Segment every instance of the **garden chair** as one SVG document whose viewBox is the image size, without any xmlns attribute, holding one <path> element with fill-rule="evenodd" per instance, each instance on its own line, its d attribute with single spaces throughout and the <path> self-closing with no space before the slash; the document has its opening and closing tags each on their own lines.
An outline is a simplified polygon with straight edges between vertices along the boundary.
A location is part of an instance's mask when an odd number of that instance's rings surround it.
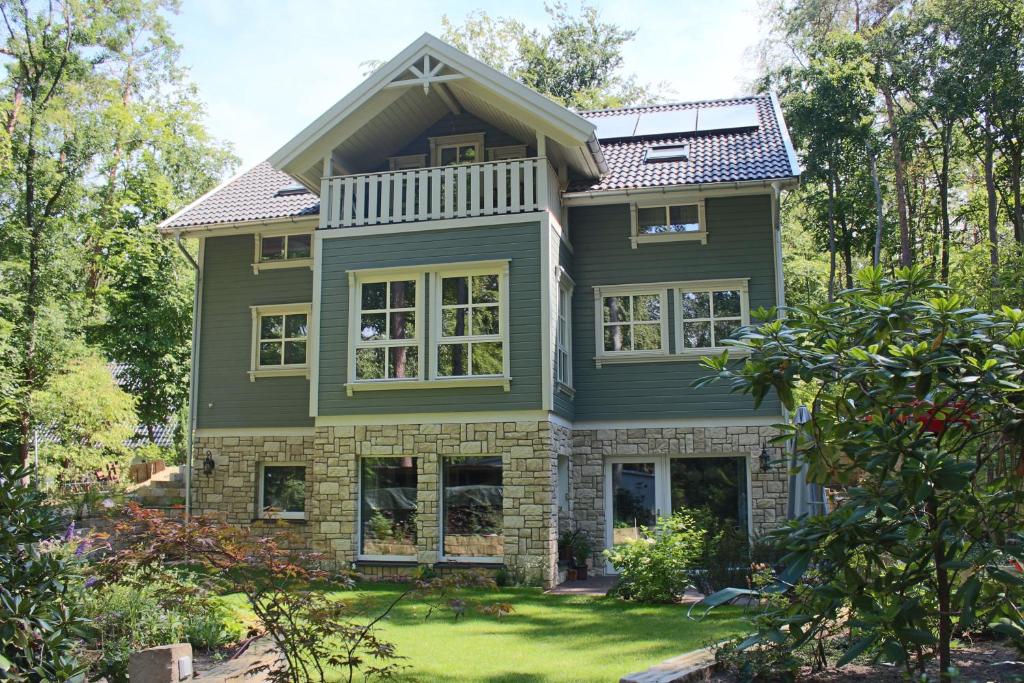
<svg viewBox="0 0 1024 683">
<path fill-rule="evenodd" d="M 726 588 L 705 596 L 702 600 L 692 603 L 687 612 L 687 618 L 696 621 L 700 621 L 717 606 L 732 604 L 741 599 L 746 598 L 753 602 L 759 602 L 761 598 L 771 595 L 784 594 L 793 589 L 803 576 L 807 566 L 807 562 L 796 562 L 790 566 L 776 578 L 772 584 L 762 589 Z M 692 617 L 692 612 L 699 607 L 705 609 L 698 617 Z"/>
</svg>

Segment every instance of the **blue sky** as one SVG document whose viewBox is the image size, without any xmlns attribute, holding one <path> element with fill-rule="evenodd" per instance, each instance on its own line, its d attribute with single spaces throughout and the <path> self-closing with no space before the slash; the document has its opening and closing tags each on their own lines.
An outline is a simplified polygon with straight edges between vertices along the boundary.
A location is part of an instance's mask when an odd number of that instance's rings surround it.
<svg viewBox="0 0 1024 683">
<path fill-rule="evenodd" d="M 527 25 L 541 27 L 547 22 L 542 0 L 526 0 L 515 3 L 464 0 L 401 2 L 386 0 L 333 1 L 288 0 L 183 0 L 181 13 L 171 18 L 176 37 L 183 47 L 183 57 L 207 107 L 209 128 L 216 137 L 232 143 L 245 168 L 261 161 L 362 80 L 361 61 L 390 58 L 426 30 L 440 36 L 442 14 L 459 21 L 472 9 L 483 9 L 495 16 L 513 14 Z M 598 2 L 598 6 L 606 19 L 639 32 L 625 50 L 625 71 L 636 74 L 640 82 L 667 82 L 672 90 L 671 99 L 684 101 L 742 94 L 755 66 L 749 52 L 758 40 L 757 0 L 670 0 Z"/>
</svg>

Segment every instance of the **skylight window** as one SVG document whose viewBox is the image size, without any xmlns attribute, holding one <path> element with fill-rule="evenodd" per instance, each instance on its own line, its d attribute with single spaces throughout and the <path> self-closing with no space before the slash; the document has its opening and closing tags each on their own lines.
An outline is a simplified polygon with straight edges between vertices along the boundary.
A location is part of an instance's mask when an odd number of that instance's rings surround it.
<svg viewBox="0 0 1024 683">
<path fill-rule="evenodd" d="M 648 163 L 662 161 L 684 161 L 688 160 L 689 154 L 689 144 L 681 144 L 679 145 L 668 145 L 652 146 L 647 148 L 644 161 Z"/>
<path fill-rule="evenodd" d="M 276 196 L 285 196 L 303 194 L 309 191 L 302 184 L 293 182 L 282 187 L 277 191 Z"/>
</svg>

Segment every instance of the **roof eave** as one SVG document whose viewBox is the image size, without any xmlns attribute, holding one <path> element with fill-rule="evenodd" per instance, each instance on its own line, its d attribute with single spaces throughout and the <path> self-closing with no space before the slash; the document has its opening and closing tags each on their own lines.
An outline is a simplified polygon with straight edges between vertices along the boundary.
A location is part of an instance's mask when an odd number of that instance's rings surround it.
<svg viewBox="0 0 1024 683">
<path fill-rule="evenodd" d="M 679 184 L 650 187 L 597 190 L 588 190 L 562 193 L 563 205 L 568 206 L 590 204 L 599 204 L 620 203 L 636 199 L 646 198 L 673 193 L 719 193 L 740 194 L 754 190 L 768 190 L 777 185 L 782 189 L 791 189 L 799 184 L 799 176 L 784 176 L 744 181 L 725 181 L 706 183 Z"/>
</svg>

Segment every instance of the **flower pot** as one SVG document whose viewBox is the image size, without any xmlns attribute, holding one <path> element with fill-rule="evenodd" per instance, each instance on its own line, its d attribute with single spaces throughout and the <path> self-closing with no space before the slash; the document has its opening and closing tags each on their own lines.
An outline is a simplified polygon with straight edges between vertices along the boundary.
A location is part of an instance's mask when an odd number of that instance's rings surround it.
<svg viewBox="0 0 1024 683">
<path fill-rule="evenodd" d="M 569 568 L 567 571 L 567 581 L 573 581 L 577 580 L 578 576 L 578 571 L 574 568 Z"/>
<path fill-rule="evenodd" d="M 578 566 L 575 570 L 578 580 L 586 580 L 588 575 L 588 569 L 586 565 L 579 567 Z"/>
</svg>

